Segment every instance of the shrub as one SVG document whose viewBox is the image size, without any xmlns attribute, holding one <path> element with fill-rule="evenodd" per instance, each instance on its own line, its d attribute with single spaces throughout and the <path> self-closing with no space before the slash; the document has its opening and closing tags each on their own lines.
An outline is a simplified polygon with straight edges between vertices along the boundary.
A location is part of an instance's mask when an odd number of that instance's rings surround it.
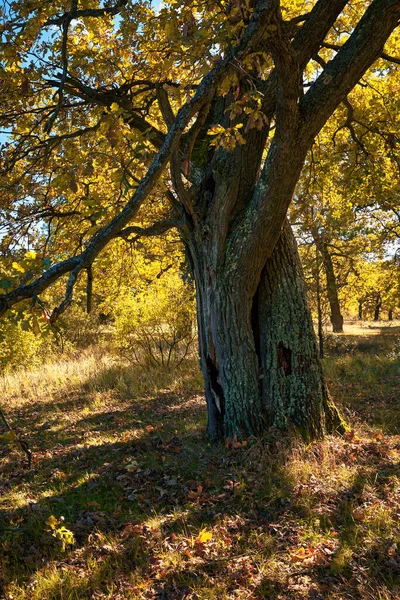
<svg viewBox="0 0 400 600">
<path fill-rule="evenodd" d="M 17 320 L 15 316 L 7 319 L 0 321 L 0 364 L 3 370 L 9 370 L 21 366 L 30 366 L 39 363 L 44 343 L 44 339 L 39 332 L 34 332 L 27 323 L 27 321 Z"/>
<path fill-rule="evenodd" d="M 194 291 L 191 285 L 182 281 L 178 274 L 169 272 L 157 279 L 144 291 L 135 291 L 127 290 L 125 295 L 117 302 L 115 309 L 115 339 L 118 350 L 131 360 L 150 366 L 173 368 L 179 366 L 185 358 L 192 353 L 196 336 L 194 320 L 195 314 Z"/>
<path fill-rule="evenodd" d="M 108 329 L 102 318 L 102 313 L 99 306 L 95 305 L 89 315 L 85 306 L 81 303 L 75 303 L 69 308 L 67 313 L 56 323 L 64 344 L 68 349 L 72 348 L 81 349 L 96 345 L 101 345 L 107 338 Z"/>
</svg>

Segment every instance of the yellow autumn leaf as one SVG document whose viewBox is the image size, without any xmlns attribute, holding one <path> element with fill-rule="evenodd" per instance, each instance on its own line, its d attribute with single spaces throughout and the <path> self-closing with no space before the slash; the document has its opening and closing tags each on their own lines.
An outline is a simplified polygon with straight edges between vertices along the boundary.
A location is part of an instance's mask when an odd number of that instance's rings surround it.
<svg viewBox="0 0 400 600">
<path fill-rule="evenodd" d="M 219 125 L 214 125 L 207 131 L 207 135 L 216 135 L 225 133 L 225 128 Z"/>
<path fill-rule="evenodd" d="M 12 264 L 12 268 L 15 270 L 20 271 L 18 272 L 24 273 L 25 271 L 24 267 L 23 267 L 18 263 L 15 260 Z"/>
<path fill-rule="evenodd" d="M 212 533 L 206 530 L 202 530 L 199 534 L 195 541 L 197 542 L 195 543 L 205 543 L 212 539 Z"/>
<path fill-rule="evenodd" d="M 57 527 L 58 523 L 58 521 L 56 517 L 52 515 L 51 515 L 46 522 L 47 524 L 51 529 L 55 529 Z"/>
</svg>

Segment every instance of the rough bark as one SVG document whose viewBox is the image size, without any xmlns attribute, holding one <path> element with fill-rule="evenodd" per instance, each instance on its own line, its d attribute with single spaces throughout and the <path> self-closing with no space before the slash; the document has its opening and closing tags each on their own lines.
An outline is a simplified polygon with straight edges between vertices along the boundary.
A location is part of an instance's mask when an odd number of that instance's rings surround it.
<svg viewBox="0 0 400 600">
<path fill-rule="evenodd" d="M 201 255 L 197 252 L 194 244 L 187 248 L 196 284 L 196 301 L 198 332 L 199 358 L 203 376 L 208 415 L 207 434 L 210 439 L 215 439 L 222 438 L 224 434 L 224 417 L 225 411 L 223 390 L 219 380 L 218 367 L 212 331 L 212 298 L 209 294 L 209 282 L 204 276 L 204 265 Z"/>
<path fill-rule="evenodd" d="M 328 396 L 318 355 L 314 330 L 311 316 L 307 303 L 304 277 L 294 237 L 289 224 L 285 223 L 279 240 L 273 254 L 266 264 L 259 290 L 258 305 L 260 336 L 260 363 L 263 371 L 262 388 L 263 407 L 266 412 L 268 423 L 281 427 L 292 424 L 299 428 L 305 438 L 320 437 L 326 430 L 331 431 L 341 425 L 340 419 Z"/>
<path fill-rule="evenodd" d="M 246 291 L 220 269 L 216 272 L 210 267 L 202 253 L 208 245 L 192 244 L 191 253 L 193 270 L 196 281 L 200 360 L 205 382 L 205 390 L 208 408 L 208 434 L 211 438 L 240 436 L 245 437 L 265 431 L 272 426 L 280 428 L 296 427 L 306 439 L 318 437 L 341 426 L 341 419 L 328 397 L 319 360 L 311 316 L 307 304 L 304 279 L 295 241 L 290 226 L 286 223 L 274 252 L 266 262 L 256 294 L 250 298 Z"/>
</svg>

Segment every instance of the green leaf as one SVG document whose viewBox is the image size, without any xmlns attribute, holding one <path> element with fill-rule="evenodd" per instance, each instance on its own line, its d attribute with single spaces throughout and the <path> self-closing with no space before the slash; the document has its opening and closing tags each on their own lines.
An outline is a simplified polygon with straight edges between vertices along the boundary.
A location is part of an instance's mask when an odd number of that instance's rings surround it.
<svg viewBox="0 0 400 600">
<path fill-rule="evenodd" d="M 0 288 L 1 288 L 5 291 L 6 291 L 12 288 L 12 284 L 10 280 L 5 278 L 4 278 L 0 280 Z"/>
<path fill-rule="evenodd" d="M 16 441 L 17 437 L 16 433 L 13 431 L 8 431 L 0 436 L 0 441 L 1 441 L 7 444 L 11 444 Z"/>
</svg>

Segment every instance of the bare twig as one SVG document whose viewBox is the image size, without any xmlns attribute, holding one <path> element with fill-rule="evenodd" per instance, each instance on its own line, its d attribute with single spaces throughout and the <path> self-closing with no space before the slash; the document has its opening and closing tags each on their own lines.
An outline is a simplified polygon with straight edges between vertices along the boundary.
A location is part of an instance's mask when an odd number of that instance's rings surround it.
<svg viewBox="0 0 400 600">
<path fill-rule="evenodd" d="M 68 52 L 67 48 L 68 38 L 68 32 L 71 21 L 74 19 L 77 11 L 78 0 L 72 0 L 70 12 L 64 14 L 60 23 L 62 26 L 62 43 L 61 50 L 62 72 L 60 80 L 58 92 L 58 100 L 57 105 L 52 114 L 45 127 L 45 131 L 49 134 L 61 109 L 63 103 L 64 91 L 64 87 L 68 71 Z"/>
<path fill-rule="evenodd" d="M 87 311 L 88 315 L 91 311 L 92 305 L 93 281 L 93 277 L 92 266 L 90 265 L 87 269 L 87 286 L 86 290 L 87 294 Z"/>
<path fill-rule="evenodd" d="M 6 418 L 4 412 L 0 407 L 0 416 L 5 426 L 9 432 L 15 434 L 15 440 L 17 441 L 21 448 L 25 453 L 27 457 L 27 466 L 29 470 L 31 467 L 32 457 L 32 453 L 27 443 L 18 436 L 15 431 L 11 426 Z"/>
<path fill-rule="evenodd" d="M 384 52 L 382 52 L 379 57 L 389 62 L 400 65 L 400 58 L 392 56 Z M 321 45 L 325 48 L 335 50 L 335 51 L 339 51 L 342 47 L 342 45 L 325 42 Z"/>
</svg>

